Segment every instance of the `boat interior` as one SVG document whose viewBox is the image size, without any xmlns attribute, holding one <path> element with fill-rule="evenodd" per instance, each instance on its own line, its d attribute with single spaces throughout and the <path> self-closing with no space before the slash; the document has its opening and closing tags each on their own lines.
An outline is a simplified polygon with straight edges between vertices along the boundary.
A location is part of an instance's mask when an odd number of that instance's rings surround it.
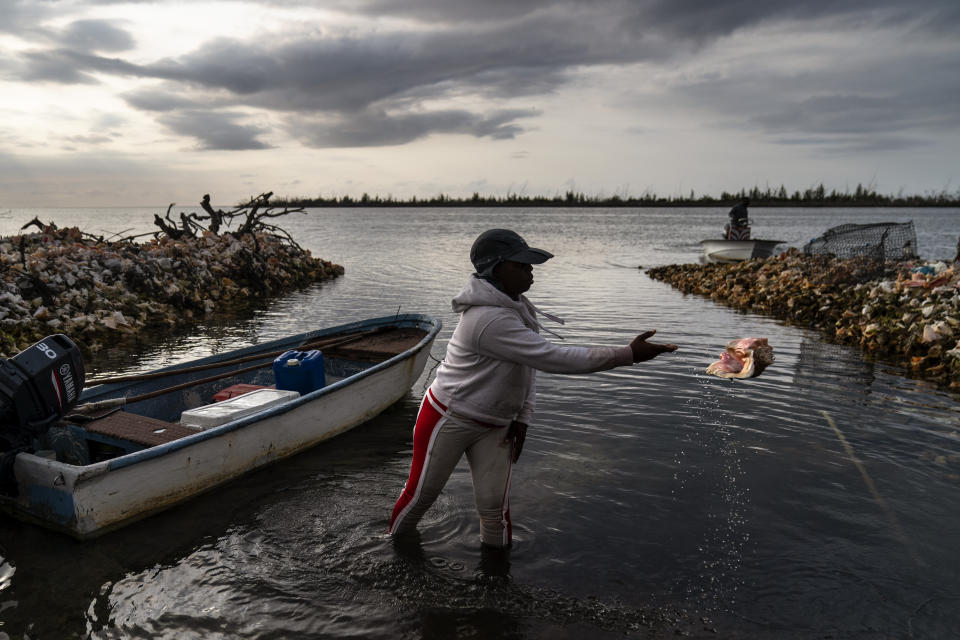
<svg viewBox="0 0 960 640">
<path fill-rule="evenodd" d="M 164 444 L 197 433 L 201 428 L 180 422 L 184 412 L 226 401 L 259 389 L 277 388 L 274 364 L 280 353 L 271 351 L 194 367 L 188 362 L 159 372 L 91 381 L 93 388 L 82 398 L 83 403 L 39 439 L 36 448 L 39 455 L 71 464 L 83 466 Z M 322 354 L 323 386 L 328 386 L 387 360 L 415 346 L 428 332 L 415 327 L 390 327 L 332 339 L 327 336 L 325 345 L 316 347 Z M 121 406 L 89 407 L 114 398 L 127 398 Z M 311 344 L 301 345 L 291 344 L 288 350 L 315 349 Z"/>
</svg>

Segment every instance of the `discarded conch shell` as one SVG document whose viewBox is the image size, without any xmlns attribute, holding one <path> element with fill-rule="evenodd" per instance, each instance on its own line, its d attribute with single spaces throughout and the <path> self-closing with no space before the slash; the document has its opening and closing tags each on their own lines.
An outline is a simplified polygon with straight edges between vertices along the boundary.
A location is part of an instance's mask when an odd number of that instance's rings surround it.
<svg viewBox="0 0 960 640">
<path fill-rule="evenodd" d="M 706 373 L 724 378 L 746 378 L 758 376 L 766 367 L 774 362 L 773 350 L 766 338 L 744 338 L 728 342 L 725 351 L 719 355 L 720 359 L 707 367 Z"/>
<path fill-rule="evenodd" d="M 926 343 L 936 342 L 942 338 L 948 338 L 953 337 L 953 332 L 949 324 L 943 321 L 940 321 L 924 326 L 922 331 L 921 342 Z"/>
</svg>

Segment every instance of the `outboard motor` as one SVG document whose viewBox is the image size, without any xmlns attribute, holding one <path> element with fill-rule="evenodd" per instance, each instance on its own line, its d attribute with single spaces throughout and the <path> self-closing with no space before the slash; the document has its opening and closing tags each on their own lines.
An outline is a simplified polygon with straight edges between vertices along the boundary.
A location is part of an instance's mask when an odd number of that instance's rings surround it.
<svg viewBox="0 0 960 640">
<path fill-rule="evenodd" d="M 46 433 L 50 426 L 69 412 L 76 403 L 85 384 L 85 371 L 80 351 L 76 344 L 63 334 L 56 334 L 43 339 L 9 359 L 0 359 L 0 450 L 11 450 L 30 446 L 33 439 Z"/>
</svg>

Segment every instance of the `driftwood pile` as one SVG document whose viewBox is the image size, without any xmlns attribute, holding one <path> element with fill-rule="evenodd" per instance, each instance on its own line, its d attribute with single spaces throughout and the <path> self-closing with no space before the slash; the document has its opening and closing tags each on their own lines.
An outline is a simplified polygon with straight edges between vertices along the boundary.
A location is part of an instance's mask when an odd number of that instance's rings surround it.
<svg viewBox="0 0 960 640">
<path fill-rule="evenodd" d="M 265 220 L 305 211 L 303 207 L 278 209 L 268 204 L 273 192 L 266 192 L 247 203 L 228 211 L 213 208 L 209 194 L 203 195 L 200 205 L 206 214 L 179 213 L 180 225 L 169 215 L 175 204 L 171 204 L 168 208 L 165 217 L 154 215 L 154 222 L 165 236 L 175 239 L 193 237 L 208 232 L 215 235 L 230 228 L 234 221 L 238 219 L 242 220 L 231 234 L 237 237 L 262 233 L 274 235 L 295 246 L 299 246 L 288 232 L 279 226 L 268 223 Z M 127 239 L 136 239 L 135 235 Z"/>
<path fill-rule="evenodd" d="M 209 216 L 182 215 L 179 227 L 169 217 L 155 220 L 160 228 L 149 241 L 140 242 L 133 236 L 110 242 L 75 228 L 61 228 L 35 220 L 23 227 L 39 226 L 40 231 L 0 238 L 0 356 L 9 357 L 51 333 L 66 333 L 87 352 L 95 351 L 104 343 L 147 327 L 172 328 L 251 296 L 266 297 L 343 274 L 343 267 L 312 256 L 282 230 L 264 220 L 291 212 L 276 213 L 266 204 L 269 193 L 231 212 L 214 211 L 205 195 L 204 204 Z M 235 231 L 226 231 L 235 218 L 243 220 Z"/>
</svg>

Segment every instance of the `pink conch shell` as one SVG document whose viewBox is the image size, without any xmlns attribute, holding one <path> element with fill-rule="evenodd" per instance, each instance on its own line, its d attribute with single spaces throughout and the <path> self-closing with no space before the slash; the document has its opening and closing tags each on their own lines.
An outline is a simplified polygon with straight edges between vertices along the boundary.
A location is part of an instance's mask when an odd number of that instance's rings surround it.
<svg viewBox="0 0 960 640">
<path fill-rule="evenodd" d="M 707 374 L 725 378 L 746 378 L 758 376 L 766 367 L 774 362 L 773 350 L 766 338 L 745 338 L 737 340 L 733 340 L 727 343 L 725 352 L 720 354 L 720 360 L 709 365 L 706 370 Z"/>
</svg>

